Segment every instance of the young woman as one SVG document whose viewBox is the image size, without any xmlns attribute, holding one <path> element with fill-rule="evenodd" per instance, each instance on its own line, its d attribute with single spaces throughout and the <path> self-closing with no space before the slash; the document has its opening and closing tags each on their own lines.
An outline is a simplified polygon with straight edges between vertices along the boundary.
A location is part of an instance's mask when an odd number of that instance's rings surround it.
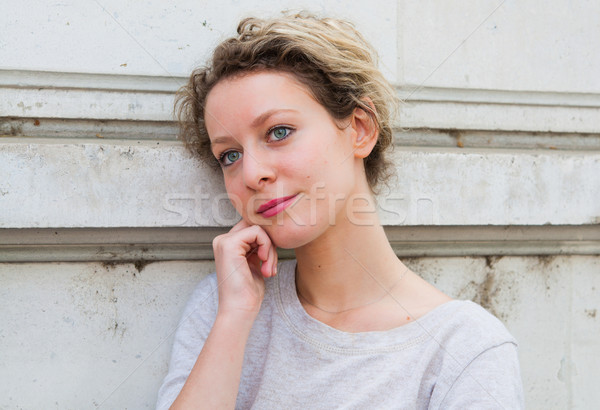
<svg viewBox="0 0 600 410">
<path fill-rule="evenodd" d="M 515 340 L 498 320 L 475 303 L 451 299 L 409 270 L 396 256 L 377 217 L 373 193 L 390 172 L 384 154 L 392 140 L 391 118 L 395 101 L 394 92 L 376 68 L 374 52 L 349 22 L 298 15 L 269 20 L 247 19 L 240 23 L 237 36 L 218 45 L 209 66 L 196 70 L 179 94 L 178 107 L 185 140 L 190 149 L 221 167 L 228 196 L 243 219 L 227 233 L 216 237 L 213 244 L 217 272 L 202 281 L 193 293 L 176 334 L 170 367 L 159 393 L 158 408 L 365 408 L 511 408 L 522 408 L 523 398 Z M 295 249 L 295 260 L 278 263 L 276 247 Z"/>
</svg>

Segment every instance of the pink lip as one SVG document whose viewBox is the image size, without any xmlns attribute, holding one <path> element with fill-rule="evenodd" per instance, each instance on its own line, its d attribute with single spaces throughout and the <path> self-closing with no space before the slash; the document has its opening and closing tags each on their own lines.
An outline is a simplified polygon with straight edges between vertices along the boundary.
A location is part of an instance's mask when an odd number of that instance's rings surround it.
<svg viewBox="0 0 600 410">
<path fill-rule="evenodd" d="M 258 208 L 257 213 L 261 213 L 265 217 L 270 217 L 277 214 L 282 211 L 291 204 L 293 198 L 294 198 L 298 195 L 293 195 L 274 199 L 265 203 Z"/>
</svg>

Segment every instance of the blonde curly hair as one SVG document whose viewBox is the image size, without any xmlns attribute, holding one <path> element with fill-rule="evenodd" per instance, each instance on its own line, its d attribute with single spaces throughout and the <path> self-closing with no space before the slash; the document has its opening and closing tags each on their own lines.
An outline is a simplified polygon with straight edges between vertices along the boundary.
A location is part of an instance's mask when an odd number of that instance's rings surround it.
<svg viewBox="0 0 600 410">
<path fill-rule="evenodd" d="M 263 70 L 272 70 L 290 73 L 306 86 L 316 100 L 337 120 L 347 119 L 358 106 L 373 118 L 378 128 L 378 141 L 369 156 L 364 159 L 367 181 L 373 191 L 392 175 L 391 164 L 384 156 L 384 151 L 391 146 L 393 137 L 392 122 L 397 106 L 396 94 L 377 67 L 377 53 L 350 22 L 332 18 L 319 18 L 306 12 L 269 19 L 247 18 L 241 21 L 237 29 L 237 36 L 226 39 L 217 46 L 208 64 L 193 71 L 187 84 L 179 89 L 176 96 L 175 113 L 180 125 L 180 136 L 189 150 L 214 166 L 219 168 L 219 163 L 211 153 L 209 137 L 205 125 L 205 107 L 208 94 L 219 81 L 236 75 Z M 367 97 L 373 105 L 367 103 Z"/>
</svg>

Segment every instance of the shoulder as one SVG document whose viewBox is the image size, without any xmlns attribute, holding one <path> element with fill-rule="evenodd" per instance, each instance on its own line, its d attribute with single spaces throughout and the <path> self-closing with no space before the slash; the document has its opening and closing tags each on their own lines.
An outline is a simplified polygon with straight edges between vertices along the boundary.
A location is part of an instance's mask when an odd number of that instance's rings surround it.
<svg viewBox="0 0 600 410">
<path fill-rule="evenodd" d="M 437 320 L 438 326 L 430 330 L 431 342 L 435 344 L 438 351 L 439 369 L 435 393 L 431 400 L 448 405 L 452 403 L 459 403 L 468 407 L 477 403 L 494 408 L 501 403 L 510 403 L 509 408 L 522 408 L 522 386 L 517 349 L 517 342 L 501 321 L 475 302 L 453 300 L 439 309 Z M 468 390 L 473 392 L 481 390 L 481 394 L 467 394 Z"/>
<path fill-rule="evenodd" d="M 217 308 L 217 284 L 216 273 L 204 277 L 193 290 L 182 313 L 174 338 L 168 372 L 163 381 L 158 394 L 157 409 L 168 408 L 178 395 L 189 374 L 199 354 L 215 320 Z"/>
<path fill-rule="evenodd" d="M 218 288 L 217 279 L 216 273 L 213 273 L 206 276 L 196 285 L 190 296 L 188 300 L 188 305 L 200 304 L 204 304 L 212 302 L 217 301 L 218 294 L 217 292 Z"/>
<path fill-rule="evenodd" d="M 453 300 L 442 305 L 417 321 L 422 321 L 421 327 L 428 340 L 428 348 L 431 359 L 438 371 L 438 382 L 451 384 L 470 363 L 486 352 L 503 346 L 516 352 L 517 342 L 501 321 L 478 304 L 470 301 Z"/>
<path fill-rule="evenodd" d="M 452 300 L 429 313 L 436 316 L 434 322 L 436 326 L 432 330 L 440 341 L 444 341 L 447 348 L 458 351 L 480 351 L 504 343 L 518 344 L 515 339 L 501 321 L 481 306 L 471 301 L 457 300 Z"/>
<path fill-rule="evenodd" d="M 216 317 L 218 302 L 218 291 L 216 273 L 206 275 L 196 286 L 187 301 L 179 323 L 176 340 L 183 341 L 188 338 L 194 339 L 199 338 L 203 339 L 207 337 Z"/>
</svg>

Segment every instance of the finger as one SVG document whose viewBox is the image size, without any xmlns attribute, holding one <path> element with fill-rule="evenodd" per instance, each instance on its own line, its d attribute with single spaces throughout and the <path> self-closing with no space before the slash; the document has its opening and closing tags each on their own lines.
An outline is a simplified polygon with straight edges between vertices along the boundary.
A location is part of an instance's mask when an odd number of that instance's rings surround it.
<svg viewBox="0 0 600 410">
<path fill-rule="evenodd" d="M 247 232 L 251 232 L 255 234 L 255 236 L 250 236 L 250 239 L 254 239 L 253 245 L 255 245 L 255 249 L 258 257 L 261 261 L 260 270 L 261 274 L 265 277 L 269 277 L 273 276 L 273 267 L 277 257 L 274 245 L 266 232 L 262 227 L 253 224 Z"/>
<path fill-rule="evenodd" d="M 242 218 L 239 222 L 234 225 L 230 230 L 229 233 L 233 233 L 241 230 L 251 226 Z"/>
<path fill-rule="evenodd" d="M 269 277 L 271 277 L 275 275 L 276 274 L 277 256 L 276 248 L 273 242 L 269 250 L 269 258 L 267 262 L 266 263 L 267 267 L 266 271 Z"/>
<path fill-rule="evenodd" d="M 274 276 L 276 273 L 277 259 L 277 255 L 276 246 L 272 243 L 271 249 L 272 255 L 272 262 L 270 266 L 271 274 L 271 276 Z"/>
<path fill-rule="evenodd" d="M 249 228 L 253 231 L 255 243 L 258 245 L 257 253 L 260 259 L 265 263 L 269 258 L 269 251 L 272 246 L 271 240 L 265 231 L 260 227 L 255 225 Z"/>
<path fill-rule="evenodd" d="M 274 256 L 274 246 L 271 244 L 268 251 L 268 256 L 267 260 L 263 263 L 261 270 L 262 274 L 266 277 L 270 277 L 273 276 L 272 268 L 273 264 Z"/>
<path fill-rule="evenodd" d="M 239 252 L 241 256 L 245 256 L 247 257 L 252 253 L 256 253 L 257 257 L 263 262 L 267 261 L 268 257 L 268 253 L 271 243 L 269 236 L 266 233 L 260 226 L 253 225 L 225 235 L 229 237 L 227 243 L 231 246 L 235 246 L 235 248 L 230 250 L 237 254 Z M 240 227 L 236 225 L 234 228 L 238 229 Z"/>
<path fill-rule="evenodd" d="M 272 272 L 273 276 L 277 274 L 278 257 L 277 250 L 276 246 L 273 244 L 272 248 L 274 255 L 272 268 Z"/>
<path fill-rule="evenodd" d="M 262 275 L 259 273 L 261 270 L 261 262 L 255 252 L 252 252 L 247 258 L 248 264 L 252 273 L 255 274 Z"/>
</svg>

